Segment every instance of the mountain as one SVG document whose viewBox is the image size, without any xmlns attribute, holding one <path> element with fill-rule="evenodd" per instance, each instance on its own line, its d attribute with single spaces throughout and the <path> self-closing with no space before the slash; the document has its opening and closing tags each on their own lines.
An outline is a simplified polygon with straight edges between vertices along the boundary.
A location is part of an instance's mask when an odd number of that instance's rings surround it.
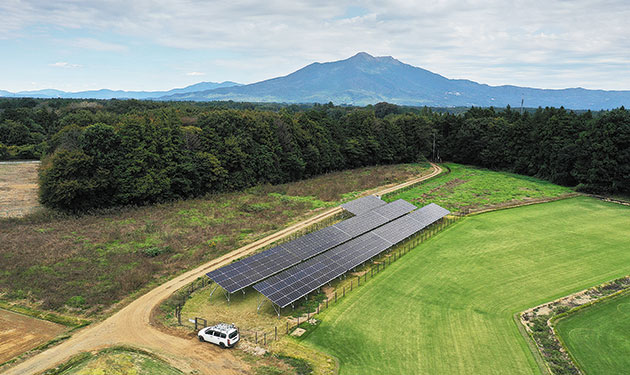
<svg viewBox="0 0 630 375">
<path fill-rule="evenodd" d="M 201 91 L 236 86 L 241 84 L 229 81 L 219 83 L 211 82 L 202 82 L 182 88 L 178 88 L 167 91 L 128 91 L 104 89 L 76 92 L 68 92 L 52 89 L 48 89 L 32 91 L 21 91 L 16 93 L 0 90 L 0 97 L 23 97 L 46 98 L 74 98 L 97 99 L 110 99 L 114 98 L 121 99 L 154 99 L 163 96 Z"/>
<path fill-rule="evenodd" d="M 309 103 L 326 103 L 331 101 L 336 104 L 366 105 L 384 101 L 401 105 L 424 106 L 487 106 L 503 107 L 507 105 L 519 108 L 522 98 L 526 107 L 550 106 L 577 109 L 610 109 L 630 104 L 630 91 L 618 91 L 588 90 L 581 88 L 554 90 L 512 86 L 491 86 L 468 80 L 456 80 L 447 78 L 424 69 L 405 64 L 391 57 L 376 57 L 363 52 L 347 59 L 333 62 L 311 64 L 289 75 L 246 85 L 220 88 L 162 96 L 159 100 L 189 100 L 198 101 L 225 100 L 263 102 Z"/>
</svg>

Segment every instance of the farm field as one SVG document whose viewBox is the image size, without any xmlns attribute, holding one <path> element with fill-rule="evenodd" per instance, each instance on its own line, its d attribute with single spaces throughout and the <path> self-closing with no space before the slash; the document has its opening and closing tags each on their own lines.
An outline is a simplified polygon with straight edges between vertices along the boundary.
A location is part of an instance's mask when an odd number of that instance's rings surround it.
<svg viewBox="0 0 630 375">
<path fill-rule="evenodd" d="M 0 218 L 13 217 L 21 217 L 34 212 L 41 207 L 38 201 L 38 176 L 39 162 L 0 162 Z"/>
<path fill-rule="evenodd" d="M 376 277 L 374 281 L 350 294 L 337 305 L 323 312 L 321 325 L 304 339 L 303 343 L 337 357 L 341 363 L 341 374 L 387 373 L 406 374 L 536 374 L 540 371 L 525 340 L 518 330 L 512 315 L 527 308 L 630 273 L 630 239 L 626 234 L 630 221 L 630 208 L 584 197 L 578 197 L 554 202 L 492 212 L 465 218 L 418 247 Z"/>
<path fill-rule="evenodd" d="M 26 316 L 2 309 L 0 309 L 0 364 L 5 362 L 20 354 L 36 347 L 54 338 L 58 335 L 67 330 L 68 328 L 62 325 Z"/>
<path fill-rule="evenodd" d="M 588 374 L 619 374 L 626 373 L 630 367 L 630 306 L 630 294 L 626 294 L 582 310 L 556 323 L 556 331 L 580 366 Z"/>
<path fill-rule="evenodd" d="M 61 215 L 46 211 L 20 219 L 0 219 L 0 298 L 11 301 L 31 302 L 38 308 L 85 316 L 107 313 L 107 309 L 146 285 L 157 282 L 284 228 L 305 218 L 356 196 L 366 190 L 416 177 L 429 172 L 429 165 L 425 163 L 370 167 L 328 174 L 311 179 L 282 185 L 263 185 L 239 192 L 221 194 L 145 207 L 117 209 L 96 214 L 77 217 Z"/>
<path fill-rule="evenodd" d="M 454 212 L 464 212 L 480 210 L 489 207 L 494 207 L 517 202 L 525 202 L 558 197 L 572 193 L 571 189 L 553 184 L 549 182 L 531 177 L 505 172 L 500 172 L 447 162 L 446 166 L 451 169 L 451 173 L 443 175 L 419 185 L 409 190 L 387 197 L 388 202 L 401 198 L 420 206 L 430 203 L 435 203 Z"/>
</svg>

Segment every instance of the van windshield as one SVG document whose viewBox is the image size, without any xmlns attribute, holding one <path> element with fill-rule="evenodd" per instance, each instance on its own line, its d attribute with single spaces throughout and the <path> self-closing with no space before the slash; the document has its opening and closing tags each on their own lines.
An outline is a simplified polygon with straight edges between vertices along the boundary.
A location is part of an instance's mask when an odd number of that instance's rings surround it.
<svg viewBox="0 0 630 375">
<path fill-rule="evenodd" d="M 234 331 L 229 334 L 229 338 L 232 339 L 236 337 L 238 333 L 237 331 Z"/>
</svg>

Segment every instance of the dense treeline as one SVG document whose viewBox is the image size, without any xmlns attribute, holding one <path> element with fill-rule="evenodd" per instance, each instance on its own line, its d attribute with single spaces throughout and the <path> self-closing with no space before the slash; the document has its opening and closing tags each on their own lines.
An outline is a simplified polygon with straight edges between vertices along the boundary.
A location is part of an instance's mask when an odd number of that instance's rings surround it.
<svg viewBox="0 0 630 375">
<path fill-rule="evenodd" d="M 0 159 L 41 157 L 44 161 L 40 175 L 42 203 L 50 207 L 75 211 L 119 205 L 138 205 L 248 187 L 259 183 L 282 183 L 336 170 L 376 164 L 410 162 L 432 157 L 535 176 L 587 191 L 628 194 L 630 185 L 630 113 L 623 108 L 607 112 L 575 112 L 551 108 L 521 111 L 472 108 L 463 113 L 403 107 L 383 103 L 362 108 L 327 105 L 293 105 L 222 102 L 210 103 L 169 103 L 129 100 L 98 101 L 12 99 L 0 101 Z"/>
<path fill-rule="evenodd" d="M 596 114 L 586 112 L 579 114 L 562 109 L 548 108 L 521 114 L 508 108 L 497 113 L 494 109 L 483 109 L 473 108 L 462 116 L 444 116 L 436 118 L 435 124 L 440 134 L 440 148 L 444 159 L 495 169 L 507 170 L 517 173 L 539 177 L 561 185 L 577 186 L 578 190 L 599 193 L 630 193 L 630 112 L 623 108 Z"/>
</svg>

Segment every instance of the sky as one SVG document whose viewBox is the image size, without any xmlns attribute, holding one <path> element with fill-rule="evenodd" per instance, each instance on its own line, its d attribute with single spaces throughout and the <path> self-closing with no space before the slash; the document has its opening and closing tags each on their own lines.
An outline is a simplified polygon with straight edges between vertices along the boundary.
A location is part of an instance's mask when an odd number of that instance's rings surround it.
<svg viewBox="0 0 630 375">
<path fill-rule="evenodd" d="M 389 1 L 278 0 L 186 1 L 160 0 L 1 0 L 0 5 L 0 90 L 17 91 L 50 88 L 71 91 L 103 88 L 129 90 L 166 90 L 203 81 L 251 83 L 288 74 L 310 63 L 342 60 L 362 51 L 375 56 L 390 56 L 450 78 L 468 79 L 492 85 L 508 84 L 542 88 L 582 87 L 591 89 L 630 90 L 630 29 L 626 23 L 630 16 L 630 3 L 626 0 L 513 1 L 505 0 L 471 1 L 440 0 L 424 1 L 393 0 Z"/>
</svg>

